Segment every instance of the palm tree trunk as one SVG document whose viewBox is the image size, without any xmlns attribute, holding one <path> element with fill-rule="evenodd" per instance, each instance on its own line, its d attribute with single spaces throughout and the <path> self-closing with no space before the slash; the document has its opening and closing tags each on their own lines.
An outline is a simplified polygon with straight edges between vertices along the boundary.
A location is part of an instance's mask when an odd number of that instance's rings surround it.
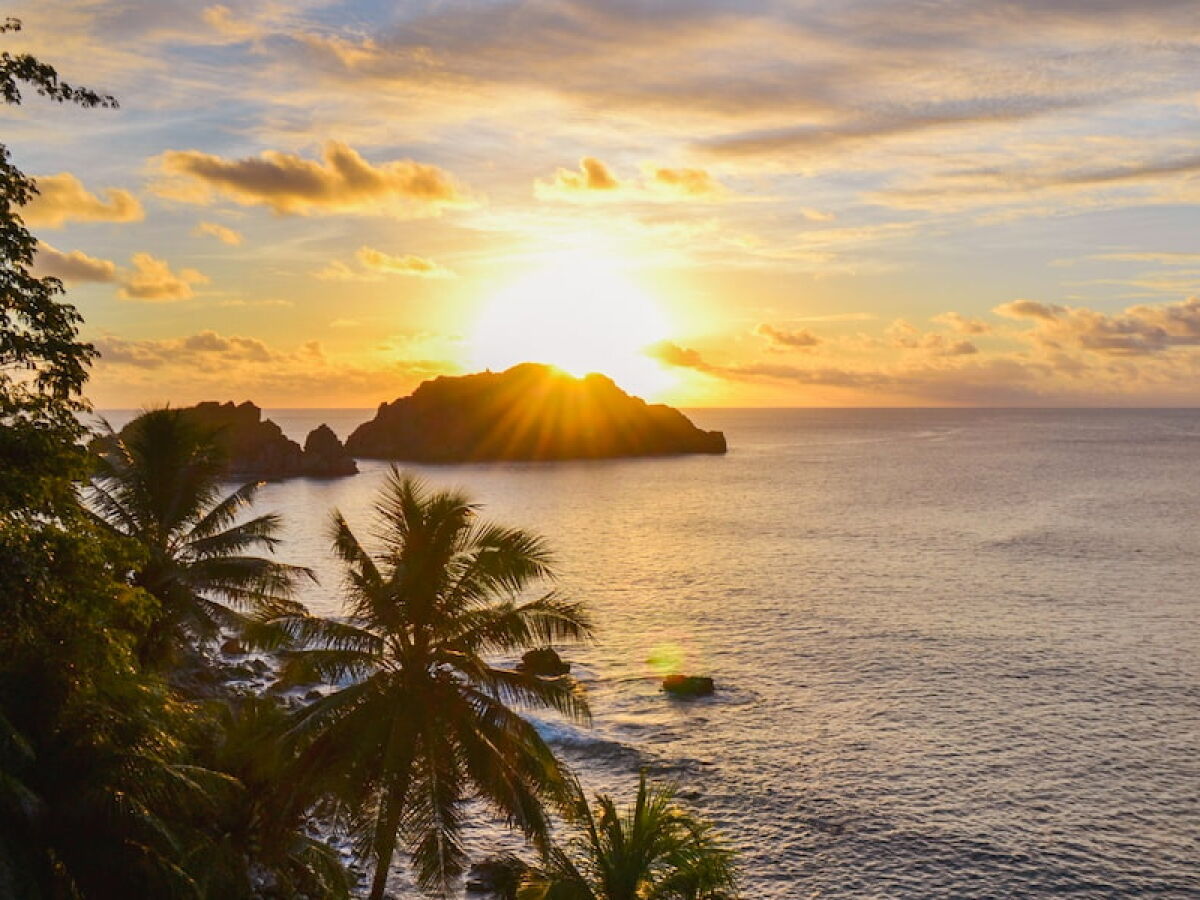
<svg viewBox="0 0 1200 900">
<path fill-rule="evenodd" d="M 382 900 L 386 886 L 387 878 L 395 848 L 406 790 L 391 790 L 386 793 L 377 823 L 374 848 L 376 859 L 371 891 L 368 900 Z"/>
</svg>

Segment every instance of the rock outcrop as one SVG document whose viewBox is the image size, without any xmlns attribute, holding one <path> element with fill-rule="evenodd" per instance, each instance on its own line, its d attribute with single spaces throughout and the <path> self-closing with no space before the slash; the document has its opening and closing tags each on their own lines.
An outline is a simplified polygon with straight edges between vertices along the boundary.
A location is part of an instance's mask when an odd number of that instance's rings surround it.
<svg viewBox="0 0 1200 900">
<path fill-rule="evenodd" d="M 274 421 L 262 418 L 262 411 L 250 401 L 240 403 L 207 401 L 179 411 L 202 429 L 213 432 L 227 453 L 227 474 L 233 477 L 257 479 L 278 479 L 298 476 L 329 477 L 356 474 L 357 464 L 327 425 L 321 425 L 307 436 L 304 448 L 287 437 Z"/>
<path fill-rule="evenodd" d="M 345 449 L 354 456 L 439 463 L 514 460 L 556 460 L 726 452 L 725 438 L 720 432 L 700 430 L 680 412 L 662 404 L 650 404 L 621 390 L 610 378 L 594 373 L 579 379 L 546 365 L 525 363 L 499 373 L 487 372 L 457 377 L 442 377 L 422 383 L 411 395 L 380 406 L 374 419 L 359 426 L 348 438 Z"/>
<path fill-rule="evenodd" d="M 304 447 L 302 461 L 304 474 L 314 477 L 337 477 L 356 474 L 358 470 L 354 460 L 328 425 L 322 424 L 308 434 Z"/>
<path fill-rule="evenodd" d="M 684 698 L 691 698 L 710 695 L 714 693 L 715 687 L 714 681 L 711 677 L 674 674 L 663 679 L 662 689 L 672 696 Z"/>
<path fill-rule="evenodd" d="M 512 854 L 503 854 L 482 860 L 471 865 L 466 880 L 465 889 L 467 894 L 483 894 L 498 900 L 515 900 L 523 877 L 530 869 L 529 864 Z"/>
<path fill-rule="evenodd" d="M 556 651 L 551 648 L 539 648 L 525 652 L 517 666 L 517 670 L 543 677 L 556 677 L 570 673 L 571 664 L 563 660 Z"/>
</svg>

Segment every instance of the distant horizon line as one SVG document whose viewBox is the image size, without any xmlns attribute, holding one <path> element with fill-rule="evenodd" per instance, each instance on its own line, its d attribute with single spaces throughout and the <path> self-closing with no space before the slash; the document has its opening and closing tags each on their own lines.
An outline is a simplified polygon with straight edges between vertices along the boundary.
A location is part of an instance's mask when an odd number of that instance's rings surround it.
<svg viewBox="0 0 1200 900">
<path fill-rule="evenodd" d="M 680 405 L 673 408 L 685 410 L 742 411 L 789 411 L 818 410 L 891 411 L 903 410 L 924 411 L 984 410 L 1001 411 L 1193 411 L 1200 412 L 1200 405 L 1166 405 L 1154 406 L 1132 405 L 1036 405 L 1014 406 L 980 405 L 936 406 L 897 405 L 887 406 L 840 406 L 822 405 L 800 406 L 722 406 Z M 379 404 L 368 406 L 287 406 L 259 405 L 255 400 L 241 401 L 215 401 L 221 403 L 230 402 L 237 403 L 250 402 L 264 412 L 271 411 L 367 411 L 377 409 Z M 96 406 L 91 413 L 118 412 L 132 412 L 160 407 L 147 404 L 139 406 Z M 176 408 L 184 408 L 198 404 L 181 404 Z M 655 403 L 653 405 L 673 405 L 664 403 Z"/>
</svg>

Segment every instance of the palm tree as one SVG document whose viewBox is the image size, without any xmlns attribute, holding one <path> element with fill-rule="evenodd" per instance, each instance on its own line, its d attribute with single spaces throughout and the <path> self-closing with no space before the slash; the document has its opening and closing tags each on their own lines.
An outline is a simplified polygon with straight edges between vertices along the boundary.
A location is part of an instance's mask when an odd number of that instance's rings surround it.
<svg viewBox="0 0 1200 900">
<path fill-rule="evenodd" d="M 291 612 L 301 608 L 289 598 L 299 577 L 313 577 L 309 570 L 246 553 L 274 549 L 280 519 L 272 513 L 237 522 L 262 483 L 247 483 L 222 498 L 220 481 L 226 461 L 216 432 L 203 429 L 178 408 L 146 411 L 118 434 L 107 424 L 88 501 L 111 530 L 134 540 L 144 553 L 132 580 L 159 600 L 161 610 L 147 630 L 140 652 L 142 662 L 161 666 L 197 640 L 208 640 L 247 624 L 243 611 Z"/>
<path fill-rule="evenodd" d="M 461 840 L 465 802 L 477 798 L 541 847 L 548 846 L 548 804 L 567 805 L 578 792 L 572 778 L 534 728 L 511 707 L 550 708 L 575 720 L 589 719 L 588 703 L 570 678 L 549 679 L 492 665 L 491 657 L 564 641 L 589 639 L 592 627 L 582 607 L 551 592 L 530 601 L 521 597 L 529 585 L 551 576 L 551 557 L 540 537 L 478 520 L 477 507 L 456 491 L 433 492 L 393 467 L 376 503 L 378 549 L 368 553 L 339 512 L 333 515 L 331 534 L 336 554 L 344 564 L 347 618 L 337 621 L 304 616 L 282 617 L 269 624 L 279 639 L 308 646 L 285 654 L 284 683 L 331 682 L 341 687 L 300 712 L 292 734 L 302 742 L 300 778 L 314 780 L 331 800 L 339 819 L 356 838 L 360 857 L 374 859 L 371 900 L 382 898 L 392 857 L 399 843 L 409 852 L 419 885 L 429 893 L 445 896 L 466 862 Z"/>
<path fill-rule="evenodd" d="M 737 896 L 736 872 L 732 852 L 724 846 L 711 827 L 675 805 L 673 785 L 649 787 L 643 772 L 634 804 L 621 813 L 610 796 L 598 795 L 595 809 L 580 801 L 576 823 L 582 832 L 565 850 L 557 847 L 548 854 L 545 866 L 528 874 L 518 894 L 519 900 L 730 900 Z"/>
<path fill-rule="evenodd" d="M 285 738 L 291 723 L 285 707 L 276 698 L 247 696 L 214 706 L 217 727 L 208 732 L 216 743 L 202 751 L 201 762 L 235 780 L 244 789 L 228 795 L 210 819 L 221 840 L 206 849 L 204 877 L 199 878 L 205 897 L 233 898 L 258 896 L 252 881 L 271 884 L 271 896 L 308 897 L 338 900 L 349 898 L 352 883 L 335 850 L 308 832 L 308 813 L 315 800 L 309 785 L 291 780 L 293 744 Z"/>
</svg>

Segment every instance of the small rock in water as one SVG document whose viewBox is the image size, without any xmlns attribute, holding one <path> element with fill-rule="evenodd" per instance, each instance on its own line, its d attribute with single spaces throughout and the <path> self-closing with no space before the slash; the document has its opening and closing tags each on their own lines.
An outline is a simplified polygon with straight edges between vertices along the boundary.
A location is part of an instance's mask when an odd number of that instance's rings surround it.
<svg viewBox="0 0 1200 900">
<path fill-rule="evenodd" d="M 512 854 L 504 854 L 487 858 L 480 862 L 471 865 L 466 882 L 466 892 L 471 893 L 486 894 L 502 900 L 511 900 L 515 897 L 522 878 L 529 868 L 525 861 Z"/>
<path fill-rule="evenodd" d="M 230 638 L 221 645 L 220 650 L 223 655 L 230 656 L 237 656 L 244 655 L 246 652 L 241 643 L 237 638 Z"/>
<path fill-rule="evenodd" d="M 304 697 L 305 701 L 312 701 L 320 699 L 323 695 L 319 689 L 313 689 L 306 693 Z"/>
<path fill-rule="evenodd" d="M 542 648 L 529 651 L 522 655 L 522 660 L 517 666 L 518 670 L 545 677 L 557 677 L 569 673 L 571 668 L 571 664 L 562 660 L 555 650 L 551 648 Z"/>
<path fill-rule="evenodd" d="M 676 674 L 665 677 L 662 683 L 662 689 L 669 694 L 676 697 L 695 697 L 711 695 L 716 688 L 712 677 L 702 676 L 693 676 Z"/>
</svg>

